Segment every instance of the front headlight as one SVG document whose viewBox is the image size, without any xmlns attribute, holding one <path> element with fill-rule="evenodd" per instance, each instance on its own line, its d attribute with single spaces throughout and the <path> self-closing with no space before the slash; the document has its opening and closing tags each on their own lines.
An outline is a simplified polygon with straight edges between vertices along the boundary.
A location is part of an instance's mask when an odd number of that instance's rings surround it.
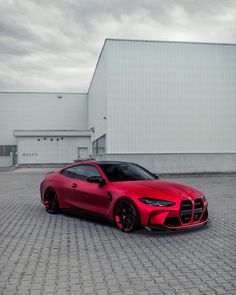
<svg viewBox="0 0 236 295">
<path fill-rule="evenodd" d="M 207 201 L 206 200 L 206 198 L 203 194 L 202 201 L 203 202 Z"/>
<path fill-rule="evenodd" d="M 153 199 L 149 198 L 140 198 L 142 199 L 138 199 L 142 202 L 148 205 L 153 206 L 158 206 L 162 207 L 165 206 L 169 206 L 167 207 L 172 206 L 176 204 L 173 202 L 162 200 Z"/>
</svg>

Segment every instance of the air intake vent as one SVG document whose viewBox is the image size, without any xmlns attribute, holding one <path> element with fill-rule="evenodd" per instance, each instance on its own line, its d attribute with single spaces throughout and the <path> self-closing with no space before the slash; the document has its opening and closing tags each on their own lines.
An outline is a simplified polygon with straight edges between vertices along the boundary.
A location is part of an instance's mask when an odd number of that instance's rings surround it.
<svg viewBox="0 0 236 295">
<path fill-rule="evenodd" d="M 165 223 L 164 224 L 168 226 L 174 226 L 172 227 L 176 226 L 180 226 L 180 222 L 178 217 L 168 217 L 165 219 Z"/>
<path fill-rule="evenodd" d="M 201 221 L 203 221 L 207 220 L 208 216 L 208 212 L 207 209 L 206 209 L 201 219 Z"/>
</svg>

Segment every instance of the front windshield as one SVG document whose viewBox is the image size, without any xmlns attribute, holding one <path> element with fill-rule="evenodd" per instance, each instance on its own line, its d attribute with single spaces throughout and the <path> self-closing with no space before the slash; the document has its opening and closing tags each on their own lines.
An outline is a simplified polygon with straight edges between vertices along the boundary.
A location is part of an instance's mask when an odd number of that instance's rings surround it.
<svg viewBox="0 0 236 295">
<path fill-rule="evenodd" d="M 114 182 L 125 181 L 146 180 L 151 180 L 156 179 L 156 177 L 146 170 L 138 165 L 125 163 L 119 164 L 121 163 L 109 164 L 100 164 L 100 166 L 104 172 L 107 177 L 109 181 Z"/>
</svg>

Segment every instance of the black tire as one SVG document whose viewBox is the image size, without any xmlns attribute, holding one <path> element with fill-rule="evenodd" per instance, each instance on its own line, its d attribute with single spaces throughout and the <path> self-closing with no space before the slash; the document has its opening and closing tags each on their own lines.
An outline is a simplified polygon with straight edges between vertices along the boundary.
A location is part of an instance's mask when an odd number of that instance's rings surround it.
<svg viewBox="0 0 236 295">
<path fill-rule="evenodd" d="M 53 190 L 48 190 L 45 195 L 44 200 L 44 204 L 47 212 L 51 214 L 55 214 L 59 212 L 59 205 L 58 200 L 56 194 Z"/>
<path fill-rule="evenodd" d="M 114 213 L 114 220 L 117 228 L 122 231 L 127 233 L 132 232 L 138 229 L 139 227 L 140 220 L 138 211 L 135 206 L 132 202 L 126 199 L 122 199 L 124 200 L 119 201 L 115 208 Z"/>
</svg>

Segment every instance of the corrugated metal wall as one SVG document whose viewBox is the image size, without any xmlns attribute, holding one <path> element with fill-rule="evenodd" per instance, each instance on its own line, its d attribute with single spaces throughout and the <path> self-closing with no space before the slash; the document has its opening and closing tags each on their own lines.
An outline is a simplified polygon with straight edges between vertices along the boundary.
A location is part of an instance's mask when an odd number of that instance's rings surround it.
<svg viewBox="0 0 236 295">
<path fill-rule="evenodd" d="M 88 130 L 88 117 L 87 94 L 43 93 L 13 93 L 9 92 L 5 93 L 3 91 L 0 95 L 0 145 L 16 144 L 16 139 L 13 134 L 13 130 Z"/>
<path fill-rule="evenodd" d="M 148 42 L 107 40 L 103 54 L 107 61 L 107 104 L 108 108 L 107 119 L 107 153 L 169 153 L 236 152 L 236 138 L 235 134 L 236 120 L 236 45 L 230 45 L 166 42 Z M 96 96 L 96 104 L 103 104 L 99 96 Z M 98 71 L 95 76 L 104 75 L 104 72 Z"/>
<path fill-rule="evenodd" d="M 79 137 L 65 136 L 61 137 L 49 136 L 40 136 L 36 137 L 18 137 L 18 164 L 31 164 L 54 163 L 70 163 L 78 159 L 78 147 L 83 148 L 82 147 L 87 149 L 87 154 L 89 153 L 90 137 Z"/>
<path fill-rule="evenodd" d="M 89 129 L 92 128 L 91 137 L 92 142 L 107 133 L 107 102 L 108 104 L 107 97 L 107 85 L 108 81 L 107 77 L 111 74 L 107 70 L 107 55 L 106 48 L 104 47 L 99 57 L 97 64 L 88 92 L 88 107 L 89 125 Z"/>
</svg>

